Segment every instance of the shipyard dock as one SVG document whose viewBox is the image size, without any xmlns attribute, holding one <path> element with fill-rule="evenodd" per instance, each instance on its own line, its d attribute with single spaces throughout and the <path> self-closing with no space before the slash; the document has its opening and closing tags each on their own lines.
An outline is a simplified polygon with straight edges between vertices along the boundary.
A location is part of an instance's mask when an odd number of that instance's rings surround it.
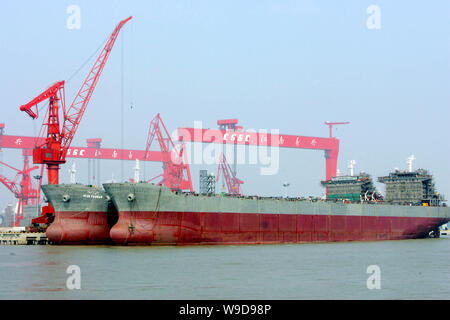
<svg viewBox="0 0 450 320">
<path fill-rule="evenodd" d="M 27 232 L 10 230 L 13 228 L 0 228 L 0 245 L 45 245 L 50 244 L 49 240 L 44 232 Z"/>
</svg>

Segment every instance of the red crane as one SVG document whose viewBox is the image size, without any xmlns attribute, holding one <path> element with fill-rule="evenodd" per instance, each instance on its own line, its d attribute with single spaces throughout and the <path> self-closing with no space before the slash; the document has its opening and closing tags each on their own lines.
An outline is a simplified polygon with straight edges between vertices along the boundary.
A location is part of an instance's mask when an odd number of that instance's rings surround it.
<svg viewBox="0 0 450 320">
<path fill-rule="evenodd" d="M 18 200 L 18 203 L 16 217 L 14 225 L 16 227 L 20 226 L 20 222 L 23 218 L 23 206 L 30 203 L 35 205 L 39 200 L 40 181 L 38 188 L 34 190 L 30 173 L 34 170 L 38 169 L 40 166 L 29 167 L 29 163 L 28 156 L 24 156 L 24 166 L 23 170 L 20 170 L 0 161 L 0 165 L 1 164 L 17 172 L 15 178 L 11 180 L 4 176 L 0 174 L 0 182 L 4 184 L 15 196 Z M 42 172 L 43 167 L 41 169 L 41 176 Z M 41 181 L 42 179 L 38 180 Z"/>
<path fill-rule="evenodd" d="M 223 176 L 227 186 L 228 192 L 229 194 L 236 195 L 240 195 L 240 185 L 243 184 L 243 181 L 237 178 L 235 174 L 231 169 L 230 165 L 228 163 L 224 154 L 225 153 L 221 153 L 219 161 L 218 171 L 217 175 L 216 182 L 219 182 L 221 171 L 223 174 Z"/>
<path fill-rule="evenodd" d="M 67 150 L 66 158 L 91 159 L 127 160 L 133 160 L 138 159 L 142 161 L 153 161 L 158 162 L 162 161 L 161 152 L 159 151 L 149 151 L 146 158 L 144 159 L 145 150 L 118 149 L 116 148 L 97 148 L 88 138 L 87 147 L 72 146 Z M 28 136 L 2 135 L 0 130 L 0 148 L 13 149 L 31 150 L 35 147 L 36 141 L 43 143 L 44 139 Z"/>
<path fill-rule="evenodd" d="M 186 142 L 219 143 L 224 144 L 254 145 L 255 146 L 270 146 L 282 148 L 295 148 L 302 149 L 323 150 L 325 155 L 326 181 L 336 176 L 338 155 L 339 151 L 339 139 L 333 137 L 331 138 L 315 137 L 280 134 L 276 134 L 260 132 L 241 131 L 235 132 L 220 130 L 215 130 L 199 128 L 184 128 L 178 128 L 179 140 Z"/>
<path fill-rule="evenodd" d="M 128 22 L 133 17 L 128 17 L 117 25 L 94 64 L 83 83 L 70 107 L 66 109 L 65 100 L 64 81 L 60 81 L 54 84 L 27 104 L 21 106 L 20 110 L 25 112 L 35 119 L 38 117 L 38 108 L 37 104 L 48 99 L 49 105 L 47 112 L 40 130 L 39 137 L 33 150 L 33 163 L 47 164 L 48 184 L 59 184 L 59 178 L 58 173 L 59 169 L 59 165 L 66 162 L 66 156 L 77 129 L 105 65 L 120 31 L 124 24 Z M 33 219 L 33 223 L 42 223 L 49 222 L 48 218 L 54 210 L 49 203 L 49 206 L 42 210 L 43 216 Z M 60 105 L 63 115 L 63 121 L 60 123 L 59 115 Z"/>
<path fill-rule="evenodd" d="M 111 35 L 89 73 L 71 105 L 66 110 L 65 101 L 64 81 L 57 82 L 27 104 L 21 106 L 19 110 L 27 112 L 34 119 L 38 118 L 38 109 L 37 104 L 49 99 L 49 107 L 40 131 L 39 137 L 44 138 L 43 143 L 37 144 L 33 151 L 33 163 L 47 164 L 48 184 L 58 184 L 59 181 L 58 176 L 59 165 L 66 162 L 66 155 L 84 113 L 112 49 L 118 35 L 123 25 L 133 17 L 129 17 L 118 24 Z M 63 113 L 63 120 L 60 124 L 59 116 L 60 106 Z"/>
<path fill-rule="evenodd" d="M 336 125 L 343 125 L 351 123 L 349 122 L 329 122 L 327 121 L 323 123 L 328 126 L 329 126 L 329 132 L 330 138 L 333 138 L 332 133 L 332 127 Z"/>
<path fill-rule="evenodd" d="M 150 153 L 150 148 L 155 137 L 156 136 L 160 147 L 163 165 L 163 173 L 147 181 L 149 182 L 160 177 L 163 177 L 158 184 L 167 186 L 173 190 L 188 190 L 193 193 L 191 177 L 188 163 L 186 158 L 185 147 L 184 143 L 182 141 L 178 151 L 164 123 L 161 118 L 159 112 L 151 122 L 148 134 L 144 159 L 148 157 Z"/>
</svg>

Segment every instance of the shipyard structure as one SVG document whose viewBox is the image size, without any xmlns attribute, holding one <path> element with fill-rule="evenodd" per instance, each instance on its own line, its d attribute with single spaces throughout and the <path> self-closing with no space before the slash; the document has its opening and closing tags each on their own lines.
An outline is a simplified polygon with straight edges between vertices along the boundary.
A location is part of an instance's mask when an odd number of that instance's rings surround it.
<svg viewBox="0 0 450 320">
<path fill-rule="evenodd" d="M 145 151 L 140 154 L 135 150 L 100 150 L 100 141 L 93 139 L 87 140 L 92 159 L 97 159 L 112 151 L 112 159 L 153 160 L 163 162 L 164 173 L 146 182 L 139 182 L 138 175 L 128 183 L 108 183 L 98 187 L 78 184 L 59 184 L 59 169 L 69 155 L 79 154 L 71 148 L 71 144 L 121 29 L 133 17 L 128 17 L 117 24 L 94 63 L 72 103 L 65 105 L 65 81 L 55 82 L 32 100 L 20 106 L 20 110 L 33 119 L 39 118 L 39 104 L 47 101 L 48 105 L 38 137 L 16 137 L 3 135 L 4 125 L 0 124 L 0 145 L 8 142 L 11 148 L 24 147 L 26 141 L 32 145 L 33 164 L 45 165 L 48 184 L 41 187 L 49 204 L 43 207 L 39 217 L 32 219 L 33 225 L 45 225 L 48 239 L 55 244 L 115 243 L 121 245 L 180 244 L 237 244 L 296 243 L 326 241 L 359 241 L 404 239 L 426 237 L 432 232 L 436 235 L 439 226 L 449 221 L 450 215 L 442 197 L 435 192 L 431 176 L 425 171 L 411 172 L 412 159 L 407 173 L 395 172 L 378 180 L 386 184 L 386 193 L 383 198 L 374 187 L 370 176 L 366 174 L 343 176 L 336 175 L 340 141 L 332 136 L 332 126 L 348 124 L 348 122 L 325 122 L 330 131 L 330 138 L 278 134 L 244 131 L 236 119 L 218 120 L 219 131 L 197 128 L 178 128 L 179 149 L 174 143 L 159 114 L 151 121 Z M 185 148 L 187 142 L 234 144 L 235 151 L 238 145 L 319 150 L 324 153 L 326 181 L 321 182 L 327 190 L 327 198 L 320 201 L 298 198 L 243 196 L 240 187 L 244 182 L 237 177 L 235 160 L 233 169 L 222 154 L 216 181 L 223 175 L 229 194 L 216 194 L 213 176 L 202 172 L 201 194 L 194 193 Z M 39 195 L 30 183 L 31 172 L 39 167 L 27 167 L 28 152 L 24 152 L 24 170 L 14 169 L 21 174 L 21 187 L 4 178 L 0 179 L 20 200 L 14 225 L 26 216 L 24 206 L 39 200 Z M 150 152 L 151 143 L 157 140 L 162 152 Z M 161 181 L 156 184 L 148 183 L 159 177 Z M 44 166 L 41 166 L 40 185 Z"/>
<path fill-rule="evenodd" d="M 443 197 L 436 192 L 432 175 L 428 173 L 428 171 L 423 169 L 419 169 L 413 172 L 407 171 L 401 171 L 397 170 L 384 177 L 379 177 L 377 181 L 384 183 L 386 190 L 385 201 L 389 203 L 398 204 L 429 205 L 427 206 L 439 206 L 444 201 Z"/>
<path fill-rule="evenodd" d="M 175 191 L 165 186 L 148 183 L 107 183 L 101 188 L 76 184 L 62 185 L 45 185 L 41 188 L 55 211 L 55 220 L 47 230 L 48 239 L 57 244 L 94 243 L 114 243 L 118 245 L 193 244 L 234 244 L 299 243 L 335 241 L 366 241 L 407 239 L 439 236 L 439 227 L 450 220 L 449 210 L 443 201 L 443 197 L 435 192 L 431 176 L 424 170 L 420 169 L 413 172 L 393 172 L 387 177 L 380 177 L 379 181 L 387 183 L 384 197 L 375 189 L 371 176 L 365 173 L 359 175 L 338 176 L 320 183 L 329 190 L 326 200 L 315 200 L 299 198 L 265 197 L 209 193 L 204 186 L 203 194 Z"/>
<path fill-rule="evenodd" d="M 385 184 L 385 195 L 384 197 L 378 192 L 374 186 L 371 176 L 364 172 L 357 176 L 350 175 L 333 177 L 332 179 L 321 182 L 322 186 L 326 187 L 328 191 L 327 200 L 331 201 L 336 200 L 355 202 L 359 201 L 364 202 L 372 202 L 382 201 L 387 204 L 394 204 L 416 206 L 441 206 L 445 201 L 443 196 L 436 191 L 432 176 L 426 169 L 418 169 L 415 171 L 404 171 L 396 170 L 387 176 L 378 177 L 378 182 Z"/>
</svg>

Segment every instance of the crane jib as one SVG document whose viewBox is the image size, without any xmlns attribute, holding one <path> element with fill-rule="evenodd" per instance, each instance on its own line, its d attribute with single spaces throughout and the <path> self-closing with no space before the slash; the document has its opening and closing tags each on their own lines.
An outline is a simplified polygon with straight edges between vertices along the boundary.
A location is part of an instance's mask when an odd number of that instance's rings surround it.
<svg viewBox="0 0 450 320">
<path fill-rule="evenodd" d="M 49 100 L 49 105 L 47 114 L 47 118 L 43 123 L 40 132 L 40 138 L 44 138 L 46 142 L 42 145 L 36 145 L 33 151 L 33 162 L 38 163 L 47 164 L 48 178 L 50 184 L 58 184 L 58 174 L 59 164 L 65 163 L 65 157 L 87 106 L 97 83 L 100 77 L 116 39 L 123 25 L 132 18 L 131 16 L 126 19 L 121 21 L 115 28 L 109 39 L 94 64 L 83 83 L 70 107 L 66 111 L 65 100 L 64 81 L 57 82 L 27 104 L 21 106 L 19 110 L 24 111 L 34 119 L 38 118 L 38 111 L 37 104 L 45 100 Z M 62 109 L 63 117 L 63 122 L 60 127 L 59 113 L 59 109 Z"/>
</svg>

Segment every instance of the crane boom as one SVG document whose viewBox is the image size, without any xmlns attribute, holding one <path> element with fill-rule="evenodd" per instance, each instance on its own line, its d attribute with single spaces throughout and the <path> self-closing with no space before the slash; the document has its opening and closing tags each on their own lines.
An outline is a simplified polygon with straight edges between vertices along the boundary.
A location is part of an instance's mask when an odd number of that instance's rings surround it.
<svg viewBox="0 0 450 320">
<path fill-rule="evenodd" d="M 5 185 L 6 189 L 7 188 L 18 198 L 20 194 L 20 191 L 15 181 L 11 180 L 4 176 L 0 174 L 0 182 Z"/>
<path fill-rule="evenodd" d="M 20 110 L 26 112 L 35 120 L 38 116 L 37 104 L 49 98 L 49 106 L 46 117 L 41 128 L 39 136 L 35 143 L 35 147 L 33 151 L 33 163 L 47 164 L 48 184 L 58 184 L 59 181 L 58 176 L 59 165 L 66 162 L 65 158 L 78 127 L 108 58 L 119 33 L 124 24 L 133 18 L 129 17 L 118 24 L 111 35 L 83 83 L 70 107 L 66 109 L 65 100 L 64 81 L 57 82 L 45 91 L 28 103 L 20 107 Z M 62 128 L 60 124 L 59 113 L 62 108 L 63 115 Z M 32 110 L 36 105 L 36 111 Z"/>
<path fill-rule="evenodd" d="M 6 186 L 15 196 L 18 200 L 18 203 L 15 221 L 15 226 L 20 226 L 20 222 L 23 218 L 23 206 L 28 204 L 28 201 L 31 200 L 33 204 L 39 200 L 39 192 L 33 188 L 30 175 L 31 171 L 38 169 L 38 165 L 30 168 L 28 164 L 28 156 L 25 156 L 24 161 L 24 166 L 23 170 L 17 169 L 5 163 L 0 161 L 0 164 L 5 166 L 13 170 L 17 171 L 15 178 L 12 180 L 0 174 L 0 182 Z M 19 178 L 21 179 L 19 183 Z"/>
<path fill-rule="evenodd" d="M 218 171 L 217 175 L 216 182 L 219 182 L 221 171 L 223 174 L 223 176 L 226 183 L 229 194 L 236 195 L 240 195 L 240 185 L 243 184 L 243 181 L 237 178 L 226 159 L 225 154 L 221 153 L 219 161 Z"/>
<path fill-rule="evenodd" d="M 29 167 L 28 163 L 28 159 L 29 158 L 25 157 L 24 165 L 24 169 L 20 170 L 4 162 L 0 161 L 0 165 L 3 165 L 17 172 L 14 180 L 11 180 L 4 176 L 0 174 L 0 182 L 4 184 L 12 193 L 14 193 L 16 198 L 31 198 L 28 191 L 32 191 L 31 181 L 30 176 L 31 171 L 33 171 L 39 168 L 39 166 Z M 20 176 L 22 180 L 19 186 L 18 182 Z"/>
<path fill-rule="evenodd" d="M 152 143 L 155 137 L 157 138 L 161 151 L 164 173 L 147 181 L 150 182 L 158 177 L 162 177 L 162 180 L 157 184 L 166 186 L 174 190 L 188 190 L 193 193 L 192 184 L 188 162 L 186 156 L 184 143 L 182 143 L 178 153 L 172 139 L 159 113 L 158 113 L 151 122 L 148 134 L 144 159 L 148 157 Z"/>
<path fill-rule="evenodd" d="M 65 111 L 62 131 L 62 139 L 61 148 L 62 150 L 61 157 L 65 158 L 68 148 L 69 148 L 74 136 L 94 90 L 113 47 L 119 33 L 124 24 L 133 18 L 131 16 L 126 19 L 121 21 L 116 27 L 108 40 L 99 56 L 90 71 L 70 107 Z"/>
<path fill-rule="evenodd" d="M 64 81 L 59 81 L 50 87 L 35 98 L 33 100 L 26 104 L 21 106 L 19 110 L 24 111 L 28 114 L 34 119 L 38 118 L 38 109 L 36 106 L 41 102 L 50 98 L 51 97 L 56 97 L 60 89 L 64 87 Z M 34 107 L 36 107 L 36 112 L 35 112 L 31 109 Z"/>
</svg>

